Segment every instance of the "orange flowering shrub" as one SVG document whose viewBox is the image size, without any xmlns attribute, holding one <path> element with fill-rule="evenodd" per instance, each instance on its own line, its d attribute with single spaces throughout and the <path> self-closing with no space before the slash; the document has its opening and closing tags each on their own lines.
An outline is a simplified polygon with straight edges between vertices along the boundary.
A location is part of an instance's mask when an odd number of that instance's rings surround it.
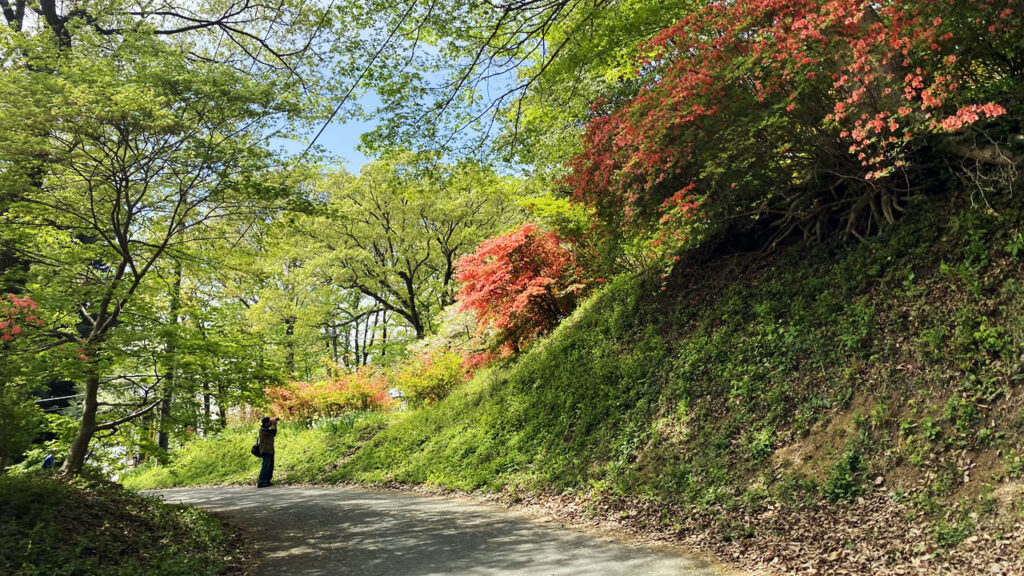
<svg viewBox="0 0 1024 576">
<path fill-rule="evenodd" d="M 993 142 L 1009 158 L 1019 153 L 1022 75 L 1019 50 L 1024 11 L 1016 0 L 753 0 L 741 2 L 711 1 L 641 46 L 635 74 L 642 86 L 634 96 L 597 102 L 582 137 L 583 150 L 569 162 L 570 172 L 563 181 L 577 200 L 595 209 L 600 220 L 613 229 L 626 228 L 650 235 L 652 251 L 670 254 L 734 223 L 763 220 L 778 225 L 783 234 L 799 226 L 808 234 L 839 228 L 852 235 L 872 231 L 903 209 L 901 203 L 932 173 L 933 155 Z"/>
<path fill-rule="evenodd" d="M 265 393 L 270 403 L 271 413 L 286 419 L 311 420 L 339 415 L 347 412 L 360 411 L 382 411 L 391 407 L 394 402 L 388 394 L 389 384 L 387 376 L 382 372 L 364 368 L 331 380 L 312 382 L 293 382 L 285 386 L 268 388 Z"/>
</svg>

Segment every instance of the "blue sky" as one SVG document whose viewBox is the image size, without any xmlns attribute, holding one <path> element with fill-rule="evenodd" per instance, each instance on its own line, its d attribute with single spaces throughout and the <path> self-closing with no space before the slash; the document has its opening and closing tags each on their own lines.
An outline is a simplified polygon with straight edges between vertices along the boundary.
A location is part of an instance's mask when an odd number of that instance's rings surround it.
<svg viewBox="0 0 1024 576">
<path fill-rule="evenodd" d="M 367 158 L 358 148 L 360 136 L 374 129 L 378 124 L 375 119 L 365 120 L 357 118 L 345 118 L 349 106 L 345 106 L 335 119 L 323 131 L 316 143 L 325 151 L 327 156 L 339 158 L 350 173 L 358 174 L 362 166 L 373 158 Z M 492 97 L 492 89 L 502 94 L 512 85 L 514 73 L 510 71 L 505 74 L 484 80 L 484 98 L 487 103 Z M 353 96 L 362 110 L 372 112 L 381 106 L 380 98 L 371 88 Z M 305 142 L 282 141 L 285 149 L 294 154 L 300 154 L 307 147 Z M 319 131 L 322 124 L 318 124 L 305 136 L 310 139 Z M 441 83 L 444 77 L 437 73 L 433 79 Z"/>
<path fill-rule="evenodd" d="M 376 123 L 350 120 L 346 124 L 337 119 L 324 130 L 317 143 L 325 149 L 328 155 L 340 157 L 349 172 L 357 174 L 363 164 L 370 160 L 356 149 L 361 135 L 373 129 Z"/>
<path fill-rule="evenodd" d="M 347 118 L 344 108 L 323 131 L 316 143 L 328 157 L 340 158 L 343 165 L 350 173 L 358 174 L 362 166 L 371 160 L 357 149 L 361 135 L 374 129 L 378 123 L 374 120 L 364 120 L 356 118 Z M 271 142 L 275 145 L 283 147 L 288 153 L 296 155 L 302 154 L 309 142 L 272 138 Z M 358 97 L 358 104 L 365 110 L 372 111 L 380 105 L 379 97 L 369 92 Z M 314 137 L 323 125 L 321 121 L 302 135 L 308 139 Z"/>
</svg>

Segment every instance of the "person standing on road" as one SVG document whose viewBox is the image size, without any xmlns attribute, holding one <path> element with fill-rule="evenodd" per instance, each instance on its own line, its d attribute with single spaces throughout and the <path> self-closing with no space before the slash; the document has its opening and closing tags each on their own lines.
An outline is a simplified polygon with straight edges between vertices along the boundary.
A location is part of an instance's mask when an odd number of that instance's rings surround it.
<svg viewBox="0 0 1024 576">
<path fill-rule="evenodd" d="M 264 417 L 261 421 L 261 426 L 259 432 L 259 441 L 258 441 L 262 463 L 257 485 L 258 488 L 267 487 L 273 485 L 271 481 L 274 467 L 274 442 L 277 431 L 277 426 L 280 418 L 274 418 Z"/>
</svg>

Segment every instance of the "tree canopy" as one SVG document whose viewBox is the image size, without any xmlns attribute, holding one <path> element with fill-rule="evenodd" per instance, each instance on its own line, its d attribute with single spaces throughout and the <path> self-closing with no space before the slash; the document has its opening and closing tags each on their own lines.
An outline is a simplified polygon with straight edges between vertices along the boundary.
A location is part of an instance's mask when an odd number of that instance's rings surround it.
<svg viewBox="0 0 1024 576">
<path fill-rule="evenodd" d="M 40 22 L 11 21 L 0 37 L 3 62 L 0 100 L 13 104 L 0 110 L 1 242 L 5 255 L 4 284 L 16 291 L 31 293 L 39 303 L 47 334 L 37 343 L 42 353 L 57 356 L 51 376 L 81 381 L 83 401 L 78 431 L 65 462 L 65 471 L 80 471 L 92 437 L 143 416 L 159 404 L 174 380 L 182 262 L 195 242 L 232 238 L 229 221 L 239 230 L 258 213 L 283 204 L 292 193 L 280 161 L 268 146 L 267 136 L 281 121 L 300 121 L 307 113 L 298 97 L 302 90 L 292 73 L 282 74 L 258 58 L 250 58 L 251 70 L 240 70 L 238 56 L 214 57 L 202 39 L 184 34 L 189 30 L 152 28 L 141 15 L 132 26 L 120 26 L 136 15 L 119 4 L 97 6 L 96 12 L 72 11 L 62 16 L 47 13 L 53 6 L 43 2 Z"/>
<path fill-rule="evenodd" d="M 310 263 L 330 284 L 359 294 L 374 306 L 399 318 L 419 339 L 434 329 L 437 313 L 455 302 L 455 264 L 460 256 L 473 250 L 479 242 L 506 227 L 515 215 L 509 181 L 482 167 L 468 162 L 452 166 L 440 165 L 409 153 L 400 153 L 366 165 L 357 178 L 341 172 L 330 175 L 318 186 L 326 195 L 326 204 L 322 213 L 295 223 L 317 255 Z"/>
</svg>

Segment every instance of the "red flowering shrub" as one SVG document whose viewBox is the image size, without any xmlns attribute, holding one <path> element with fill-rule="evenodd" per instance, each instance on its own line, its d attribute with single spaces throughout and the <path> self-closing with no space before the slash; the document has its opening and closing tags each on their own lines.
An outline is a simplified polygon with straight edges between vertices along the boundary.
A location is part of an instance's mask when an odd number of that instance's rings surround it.
<svg viewBox="0 0 1024 576">
<path fill-rule="evenodd" d="M 1024 24 L 1022 12 L 1011 0 L 886 0 L 871 3 L 860 0 L 757 0 L 710 3 L 643 45 L 637 74 L 644 83 L 636 96 L 623 102 L 599 102 L 583 136 L 584 151 L 570 161 L 570 173 L 565 180 L 576 199 L 594 207 L 604 223 L 656 231 L 652 241 L 674 248 L 740 217 L 749 220 L 770 217 L 786 231 L 802 225 L 809 234 L 839 223 L 850 233 L 869 231 L 901 209 L 900 198 L 908 194 L 909 167 L 920 148 L 955 150 L 948 140 L 980 121 L 1007 115 L 1007 107 L 1019 107 L 1024 68 L 1021 64 L 1019 36 Z M 937 138 L 947 138 L 946 146 L 936 146 Z"/>
<path fill-rule="evenodd" d="M 572 253 L 560 243 L 556 233 L 542 231 L 534 224 L 527 224 L 512 232 L 483 241 L 473 254 L 466 255 L 458 262 L 456 277 L 463 284 L 457 296 L 460 309 L 475 311 L 479 326 L 492 326 L 498 330 L 498 339 L 505 354 L 518 350 L 536 336 L 549 330 L 574 307 L 577 297 L 586 284 L 580 280 L 577 265 Z"/>
<path fill-rule="evenodd" d="M 0 299 L 0 475 L 11 462 L 28 447 L 39 432 L 44 415 L 40 407 L 29 394 L 30 390 L 18 379 L 28 371 L 26 363 L 21 359 L 33 355 L 23 347 L 19 347 L 31 329 L 42 325 L 43 321 L 34 315 L 37 305 L 31 298 L 8 294 Z"/>
<path fill-rule="evenodd" d="M 294 382 L 282 387 L 269 388 L 264 392 L 270 403 L 272 413 L 287 419 L 314 420 L 319 418 L 335 416 L 351 411 L 384 410 L 392 405 L 393 401 L 388 394 L 389 383 L 387 377 L 384 373 L 367 369 L 361 369 L 332 380 L 313 382 Z"/>
<path fill-rule="evenodd" d="M 32 312 L 37 309 L 37 304 L 29 297 L 19 297 L 13 294 L 7 294 L 5 298 L 0 298 L 0 341 L 8 342 L 23 334 L 26 328 L 41 326 L 44 322 Z"/>
<path fill-rule="evenodd" d="M 468 372 L 471 376 L 477 370 L 487 366 L 499 357 L 494 352 L 488 351 L 469 353 L 462 361 L 462 368 Z"/>
</svg>

